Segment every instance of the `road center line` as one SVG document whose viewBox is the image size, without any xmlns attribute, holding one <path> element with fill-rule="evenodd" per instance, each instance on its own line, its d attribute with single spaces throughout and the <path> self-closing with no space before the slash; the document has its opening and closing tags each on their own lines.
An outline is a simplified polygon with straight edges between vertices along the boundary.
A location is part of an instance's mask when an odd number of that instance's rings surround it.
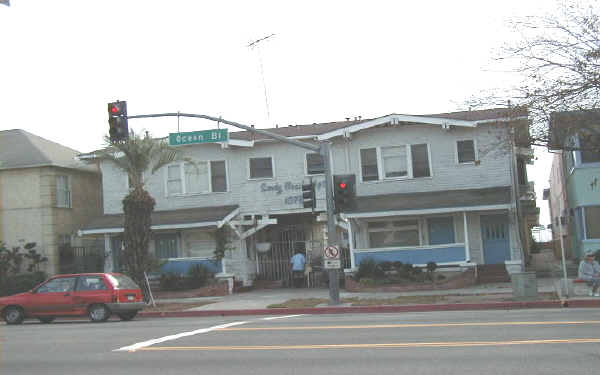
<svg viewBox="0 0 600 375">
<path fill-rule="evenodd" d="M 600 339 L 596 338 L 585 338 L 581 339 L 559 339 L 537 340 L 501 341 L 444 342 L 425 342 L 403 343 L 347 344 L 315 345 L 265 346 L 201 346 L 179 347 L 148 347 L 139 349 L 143 351 L 223 351 L 244 350 L 248 351 L 259 350 L 287 350 L 310 349 L 354 349 L 377 348 L 413 348 L 436 347 L 471 347 L 494 346 L 526 345 L 541 344 L 566 344 L 589 343 L 600 343 Z"/>
<path fill-rule="evenodd" d="M 195 330 L 196 331 L 184 332 L 179 334 L 171 335 L 160 338 L 149 340 L 120 348 L 112 351 L 134 351 L 149 347 L 149 346 L 168 341 L 176 340 L 183 337 L 186 337 L 209 332 L 234 326 L 239 325 L 245 324 L 248 322 L 243 321 L 241 322 L 236 322 Z"/>
<path fill-rule="evenodd" d="M 600 324 L 600 321 L 549 321 L 533 322 L 484 322 L 462 323 L 436 323 L 396 324 L 374 325 L 349 325 L 327 326 L 295 326 L 273 327 L 256 327 L 222 328 L 217 331 L 265 331 L 288 330 L 317 330 L 340 329 L 366 329 L 389 328 L 412 328 L 435 327 L 444 327 L 489 326 L 515 326 L 538 325 L 571 325 L 594 324 Z"/>
<path fill-rule="evenodd" d="M 282 316 L 272 317 L 262 318 L 262 320 L 271 320 L 282 319 L 296 317 L 304 316 L 304 314 L 298 314 L 296 315 L 292 315 Z"/>
</svg>

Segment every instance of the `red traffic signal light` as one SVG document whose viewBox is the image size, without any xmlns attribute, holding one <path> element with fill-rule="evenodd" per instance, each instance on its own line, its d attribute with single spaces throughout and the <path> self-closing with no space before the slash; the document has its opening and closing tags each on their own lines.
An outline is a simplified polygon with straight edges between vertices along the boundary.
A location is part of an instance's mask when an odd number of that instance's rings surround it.
<svg viewBox="0 0 600 375">
<path fill-rule="evenodd" d="M 127 111 L 127 103 L 124 101 L 118 101 L 116 102 L 108 103 L 109 125 L 109 134 L 111 142 L 116 142 L 121 141 L 127 139 L 129 134 L 128 130 Z"/>
<path fill-rule="evenodd" d="M 356 175 L 334 175 L 334 191 L 335 213 L 338 213 L 354 209 L 355 205 L 355 187 Z"/>
<path fill-rule="evenodd" d="M 345 189 L 347 188 L 347 184 L 345 182 L 341 182 L 339 185 L 339 186 L 341 189 Z"/>
</svg>

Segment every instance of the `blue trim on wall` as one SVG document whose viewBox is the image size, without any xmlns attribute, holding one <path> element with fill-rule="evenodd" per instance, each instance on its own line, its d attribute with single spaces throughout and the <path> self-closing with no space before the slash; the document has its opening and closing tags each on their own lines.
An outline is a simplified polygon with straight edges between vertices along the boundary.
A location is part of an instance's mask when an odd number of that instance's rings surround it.
<svg viewBox="0 0 600 375">
<path fill-rule="evenodd" d="M 211 272 L 216 274 L 222 272 L 222 265 L 221 261 L 215 261 L 211 259 L 179 259 L 175 260 L 169 260 L 166 264 L 162 266 L 158 274 L 171 273 L 186 275 L 191 267 L 198 264 L 202 265 L 206 268 Z"/>
<path fill-rule="evenodd" d="M 404 263 L 417 264 L 426 264 L 432 261 L 438 263 L 460 262 L 466 260 L 464 244 L 459 246 L 429 249 L 400 250 L 396 250 L 372 252 L 359 252 L 355 253 L 356 266 L 359 266 L 362 261 L 366 259 L 371 258 L 377 262 L 392 261 L 400 261 Z"/>
</svg>

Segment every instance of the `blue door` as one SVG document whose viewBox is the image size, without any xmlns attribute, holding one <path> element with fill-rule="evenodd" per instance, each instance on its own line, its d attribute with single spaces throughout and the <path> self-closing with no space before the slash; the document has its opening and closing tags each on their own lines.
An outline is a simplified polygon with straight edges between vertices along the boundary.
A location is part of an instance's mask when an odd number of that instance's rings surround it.
<svg viewBox="0 0 600 375">
<path fill-rule="evenodd" d="M 485 264 L 496 264 L 503 263 L 507 260 L 510 260 L 510 248 L 508 219 L 506 215 L 488 215 L 480 217 L 484 255 Z"/>
<path fill-rule="evenodd" d="M 429 235 L 429 244 L 433 245 L 448 244 L 455 243 L 455 234 L 453 221 L 453 217 L 441 217 L 439 218 L 428 218 L 427 220 Z"/>
<path fill-rule="evenodd" d="M 120 264 L 121 258 L 122 243 L 123 241 L 122 237 L 113 237 L 111 246 L 112 252 L 113 268 L 112 272 L 120 272 L 121 270 Z"/>
</svg>

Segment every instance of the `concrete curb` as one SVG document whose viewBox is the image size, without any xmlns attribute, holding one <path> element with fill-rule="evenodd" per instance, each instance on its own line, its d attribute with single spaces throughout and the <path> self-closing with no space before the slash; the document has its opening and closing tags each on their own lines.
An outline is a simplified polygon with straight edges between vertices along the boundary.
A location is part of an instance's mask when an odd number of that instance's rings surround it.
<svg viewBox="0 0 600 375">
<path fill-rule="evenodd" d="M 598 300 L 541 301 L 502 302 L 484 303 L 435 304 L 405 305 L 357 306 L 353 307 L 351 306 L 303 308 L 282 308 L 260 309 L 230 310 L 212 310 L 190 311 L 168 312 L 140 312 L 139 317 L 161 317 L 165 318 L 172 317 L 199 317 L 222 316 L 267 315 L 319 314 L 346 314 L 369 313 L 391 313 L 414 312 L 443 311 L 493 310 L 533 309 L 542 308 L 561 308 L 565 307 L 578 308 L 589 308 L 600 307 L 600 299 Z"/>
</svg>

